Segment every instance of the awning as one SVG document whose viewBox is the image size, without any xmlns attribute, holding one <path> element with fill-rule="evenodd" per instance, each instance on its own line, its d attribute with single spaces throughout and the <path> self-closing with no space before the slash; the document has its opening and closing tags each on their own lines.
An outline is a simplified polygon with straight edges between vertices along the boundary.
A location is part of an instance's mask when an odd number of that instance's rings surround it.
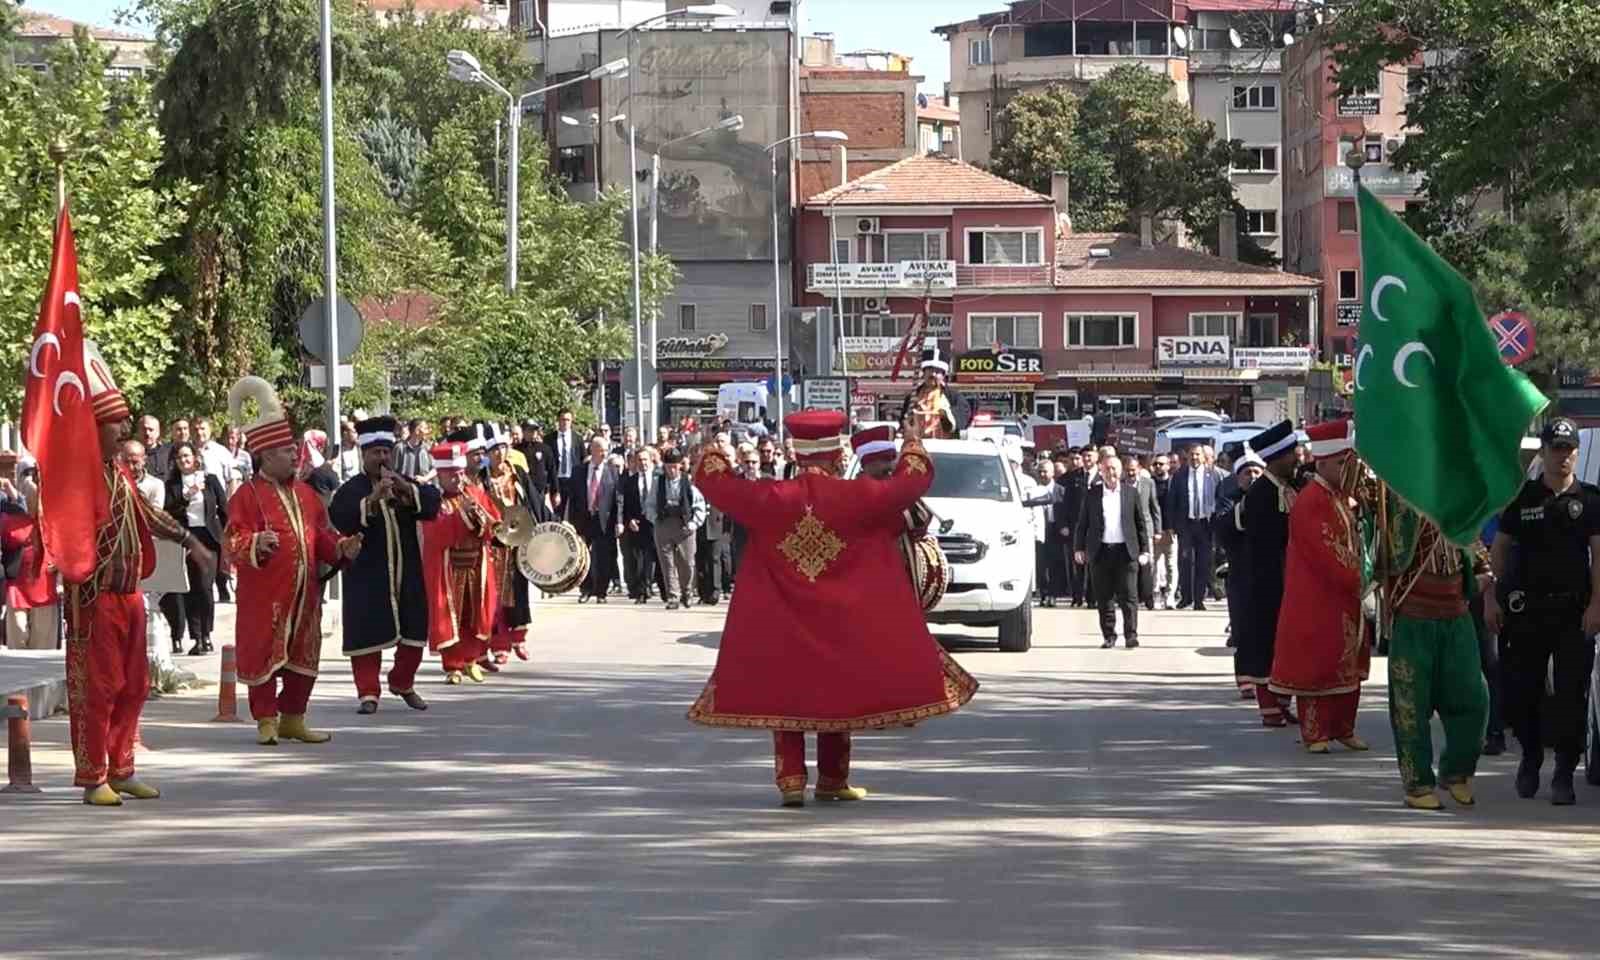
<svg viewBox="0 0 1600 960">
<path fill-rule="evenodd" d="M 1056 371 L 1055 377 L 1061 379 L 1070 379 L 1088 382 L 1098 381 L 1103 382 L 1119 382 L 1160 380 L 1169 374 L 1152 368 L 1130 367 L 1107 367 L 1103 368 L 1082 368 Z"/>
<path fill-rule="evenodd" d="M 1182 375 L 1185 382 L 1235 382 L 1240 383 L 1258 381 L 1262 372 L 1258 369 L 1204 368 L 1195 369 L 1182 371 Z"/>
</svg>

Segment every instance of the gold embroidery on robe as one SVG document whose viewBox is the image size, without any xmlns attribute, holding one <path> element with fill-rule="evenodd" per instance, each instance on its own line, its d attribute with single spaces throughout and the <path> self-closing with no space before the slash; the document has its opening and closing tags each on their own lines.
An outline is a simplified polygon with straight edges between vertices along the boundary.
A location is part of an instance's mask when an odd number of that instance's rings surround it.
<svg viewBox="0 0 1600 960">
<path fill-rule="evenodd" d="M 826 570 L 844 549 L 845 543 L 841 540 L 819 520 L 808 505 L 805 515 L 778 545 L 778 549 L 793 563 L 797 570 L 811 582 L 815 583 L 819 575 Z"/>
</svg>

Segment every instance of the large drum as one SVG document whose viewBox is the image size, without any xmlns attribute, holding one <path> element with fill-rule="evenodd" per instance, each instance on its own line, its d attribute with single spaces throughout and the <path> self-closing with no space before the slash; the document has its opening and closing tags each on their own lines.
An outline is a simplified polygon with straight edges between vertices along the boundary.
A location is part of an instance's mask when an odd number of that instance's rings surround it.
<svg viewBox="0 0 1600 960">
<path fill-rule="evenodd" d="M 559 522 L 542 522 L 534 525 L 527 543 L 517 549 L 518 567 L 531 584 L 547 594 L 553 595 L 568 592 L 583 581 L 589 571 L 590 555 L 587 547 L 572 525 Z"/>
<path fill-rule="evenodd" d="M 914 539 L 908 536 L 901 539 L 907 570 L 924 612 L 933 610 L 946 594 L 951 578 L 951 569 L 947 559 L 935 538 L 930 536 Z"/>
</svg>

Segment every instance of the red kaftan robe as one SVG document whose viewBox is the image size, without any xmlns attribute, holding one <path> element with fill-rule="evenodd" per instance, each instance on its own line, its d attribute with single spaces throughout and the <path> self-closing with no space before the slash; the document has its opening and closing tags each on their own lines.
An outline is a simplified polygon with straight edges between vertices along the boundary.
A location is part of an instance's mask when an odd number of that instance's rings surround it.
<svg viewBox="0 0 1600 960">
<path fill-rule="evenodd" d="M 706 725 L 796 731 L 837 732 L 908 725 L 958 709 L 974 695 L 978 683 L 945 653 L 928 631 L 918 598 L 905 574 L 897 541 L 903 530 L 902 513 L 927 492 L 932 480 L 932 463 L 919 443 L 908 441 L 893 475 L 883 480 L 848 480 L 812 472 L 787 481 L 739 479 L 721 452 L 706 452 L 693 479 L 708 501 L 749 531 L 713 674 L 689 712 L 689 720 Z"/>
<path fill-rule="evenodd" d="M 54 605 L 57 600 L 54 572 L 46 567 L 38 525 L 34 516 L 26 514 L 2 514 L 0 518 L 0 541 L 5 552 L 20 551 L 20 575 L 16 578 L 7 580 L 5 584 L 5 604 L 9 609 L 22 610 Z"/>
<path fill-rule="evenodd" d="M 466 483 L 458 495 L 443 497 L 437 517 L 420 523 L 423 576 L 428 604 L 430 650 L 440 652 L 465 640 L 486 642 L 493 630 L 498 595 L 487 545 L 493 538 L 493 525 L 500 521 L 499 513 L 482 488 Z M 467 500 L 477 505 L 488 519 L 480 524 L 468 518 Z"/>
<path fill-rule="evenodd" d="M 1291 512 L 1283 597 L 1277 626 L 1270 689 L 1278 694 L 1314 697 L 1353 693 L 1369 675 L 1370 655 L 1361 607 L 1362 587 L 1360 533 L 1357 518 L 1348 500 L 1317 475 L 1298 494 Z"/>
<path fill-rule="evenodd" d="M 223 554 L 236 568 L 238 588 L 235 636 L 238 679 L 249 687 L 268 683 L 281 668 L 313 678 L 319 673 L 321 647 L 321 586 L 318 574 L 319 564 L 337 565 L 339 536 L 332 529 L 320 498 L 308 484 L 294 479 L 284 485 L 259 475 L 240 487 L 229 500 L 227 525 L 222 544 Z M 262 534 L 270 531 L 278 535 L 278 548 L 268 557 L 259 547 Z"/>
</svg>

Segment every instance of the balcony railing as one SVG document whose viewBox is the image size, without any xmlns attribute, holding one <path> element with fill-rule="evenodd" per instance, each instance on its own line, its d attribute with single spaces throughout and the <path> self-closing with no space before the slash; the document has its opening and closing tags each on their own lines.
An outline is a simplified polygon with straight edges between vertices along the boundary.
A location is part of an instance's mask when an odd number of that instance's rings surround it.
<svg viewBox="0 0 1600 960">
<path fill-rule="evenodd" d="M 961 287 L 1022 287 L 1049 286 L 1052 282 L 1052 267 L 1047 265 L 959 265 L 956 269 L 956 286 Z"/>
</svg>

